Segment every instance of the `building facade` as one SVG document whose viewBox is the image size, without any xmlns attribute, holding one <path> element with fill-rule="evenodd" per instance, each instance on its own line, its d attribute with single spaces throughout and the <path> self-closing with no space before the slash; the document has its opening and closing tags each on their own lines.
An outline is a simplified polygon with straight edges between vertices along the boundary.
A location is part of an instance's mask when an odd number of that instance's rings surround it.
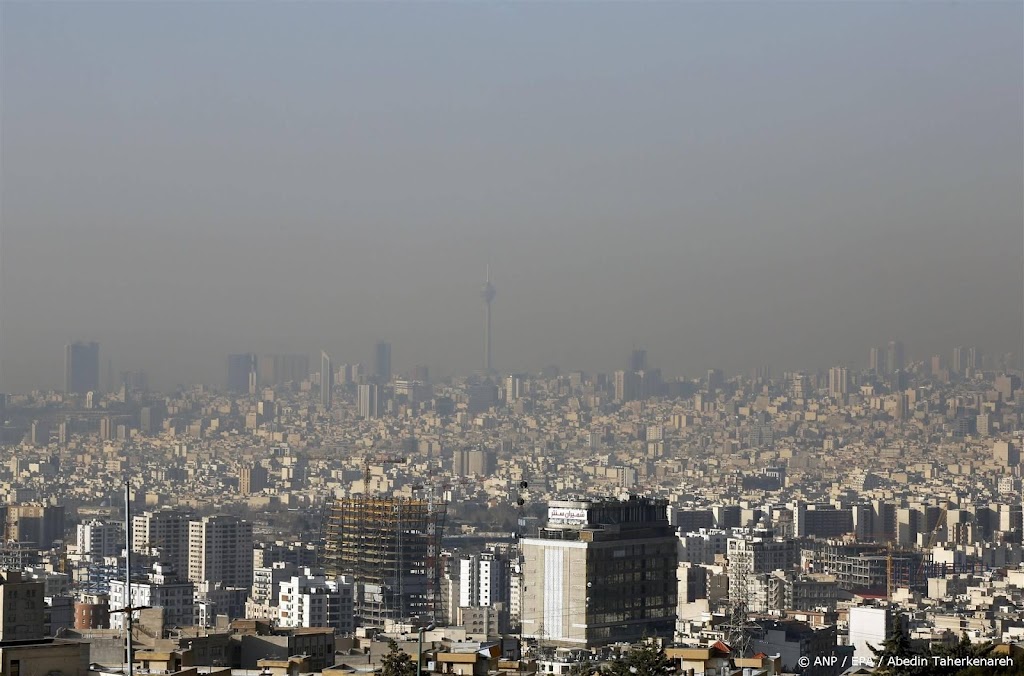
<svg viewBox="0 0 1024 676">
<path fill-rule="evenodd" d="M 540 529 L 537 537 L 522 539 L 523 565 L 523 585 L 521 619 L 523 636 L 562 646 L 592 647 L 620 641 L 632 641 L 647 637 L 671 637 L 674 629 L 677 593 L 677 540 L 667 518 L 667 502 L 631 496 L 628 500 L 578 501 L 553 501 L 549 503 L 547 525 Z"/>
<path fill-rule="evenodd" d="M 219 582 L 225 586 L 251 588 L 253 580 L 253 532 L 251 523 L 230 515 L 217 515 L 190 522 L 189 527 L 188 564 L 188 578 L 194 582 Z"/>
</svg>

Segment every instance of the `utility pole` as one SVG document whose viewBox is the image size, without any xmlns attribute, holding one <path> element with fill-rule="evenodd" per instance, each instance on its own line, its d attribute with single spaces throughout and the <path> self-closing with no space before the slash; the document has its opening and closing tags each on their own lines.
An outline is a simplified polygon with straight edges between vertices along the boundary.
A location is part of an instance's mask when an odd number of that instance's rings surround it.
<svg viewBox="0 0 1024 676">
<path fill-rule="evenodd" d="M 126 479 L 124 483 L 125 515 L 125 587 L 126 629 L 126 644 L 128 676 L 134 676 L 132 648 L 132 627 L 133 613 L 131 609 L 132 604 L 131 591 L 131 522 L 130 499 L 130 482 Z"/>
<path fill-rule="evenodd" d="M 130 526 L 131 522 L 130 503 L 130 485 L 128 479 L 124 483 L 125 515 L 125 591 L 124 607 L 116 610 L 111 610 L 109 614 L 124 613 L 126 620 L 126 640 L 125 644 L 127 665 L 127 676 L 134 676 L 132 636 L 133 612 L 148 609 L 152 606 L 145 606 L 133 607 L 131 595 L 131 533 Z M 114 570 L 116 576 L 116 564 Z"/>
</svg>

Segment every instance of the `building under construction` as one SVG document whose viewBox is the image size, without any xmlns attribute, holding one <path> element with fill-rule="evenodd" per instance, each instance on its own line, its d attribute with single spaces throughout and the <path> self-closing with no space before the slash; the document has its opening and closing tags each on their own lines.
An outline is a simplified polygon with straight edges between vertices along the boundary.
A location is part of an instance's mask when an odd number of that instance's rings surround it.
<svg viewBox="0 0 1024 676">
<path fill-rule="evenodd" d="M 323 563 L 327 573 L 333 575 L 352 575 L 356 584 L 354 610 L 357 622 L 363 626 L 382 626 L 385 620 L 434 619 L 440 615 L 440 552 L 446 505 L 425 499 L 411 498 L 357 496 L 332 500 L 325 506 L 323 528 L 324 548 Z"/>
</svg>

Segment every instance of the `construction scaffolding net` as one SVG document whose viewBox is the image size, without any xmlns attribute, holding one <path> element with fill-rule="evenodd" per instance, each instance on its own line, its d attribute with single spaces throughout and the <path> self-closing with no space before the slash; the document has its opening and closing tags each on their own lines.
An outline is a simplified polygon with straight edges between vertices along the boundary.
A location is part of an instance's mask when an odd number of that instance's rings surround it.
<svg viewBox="0 0 1024 676">
<path fill-rule="evenodd" d="M 436 619 L 440 614 L 441 541 L 447 505 L 422 498 L 358 497 L 334 499 L 325 507 L 323 529 L 323 565 L 329 575 L 351 575 L 355 583 L 355 616 L 363 626 L 382 626 L 385 620 Z"/>
</svg>

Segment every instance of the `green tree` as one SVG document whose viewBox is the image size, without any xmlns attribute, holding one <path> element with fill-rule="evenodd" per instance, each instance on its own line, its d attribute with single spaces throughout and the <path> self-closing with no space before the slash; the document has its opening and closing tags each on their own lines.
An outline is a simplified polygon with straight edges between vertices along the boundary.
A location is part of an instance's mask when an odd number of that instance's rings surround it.
<svg viewBox="0 0 1024 676">
<path fill-rule="evenodd" d="M 393 640 L 389 640 L 389 651 L 382 659 L 382 666 L 380 670 L 381 676 L 416 676 L 417 666 L 408 654 L 398 648 L 398 644 Z"/>
<path fill-rule="evenodd" d="M 599 669 L 596 669 L 593 662 L 581 661 L 572 664 L 569 669 L 569 676 L 592 676 Z"/>
<path fill-rule="evenodd" d="M 890 676 L 912 676 L 930 674 L 929 653 L 915 648 L 903 627 L 903 623 L 897 618 L 895 630 L 883 641 L 880 647 L 869 646 L 875 656 L 876 674 Z M 915 664 L 915 662 L 925 662 L 925 664 Z"/>
<path fill-rule="evenodd" d="M 1024 657 L 1017 656 L 1013 658 L 1013 663 L 1009 665 L 992 667 L 986 666 L 980 666 L 968 667 L 956 672 L 956 676 L 1024 676 Z M 991 651 L 986 655 L 990 657 L 996 656 Z"/>
<path fill-rule="evenodd" d="M 665 676 L 674 671 L 674 666 L 662 648 L 652 643 L 645 643 L 639 646 L 634 647 L 627 653 L 611 663 L 606 670 L 610 676 Z"/>
</svg>

